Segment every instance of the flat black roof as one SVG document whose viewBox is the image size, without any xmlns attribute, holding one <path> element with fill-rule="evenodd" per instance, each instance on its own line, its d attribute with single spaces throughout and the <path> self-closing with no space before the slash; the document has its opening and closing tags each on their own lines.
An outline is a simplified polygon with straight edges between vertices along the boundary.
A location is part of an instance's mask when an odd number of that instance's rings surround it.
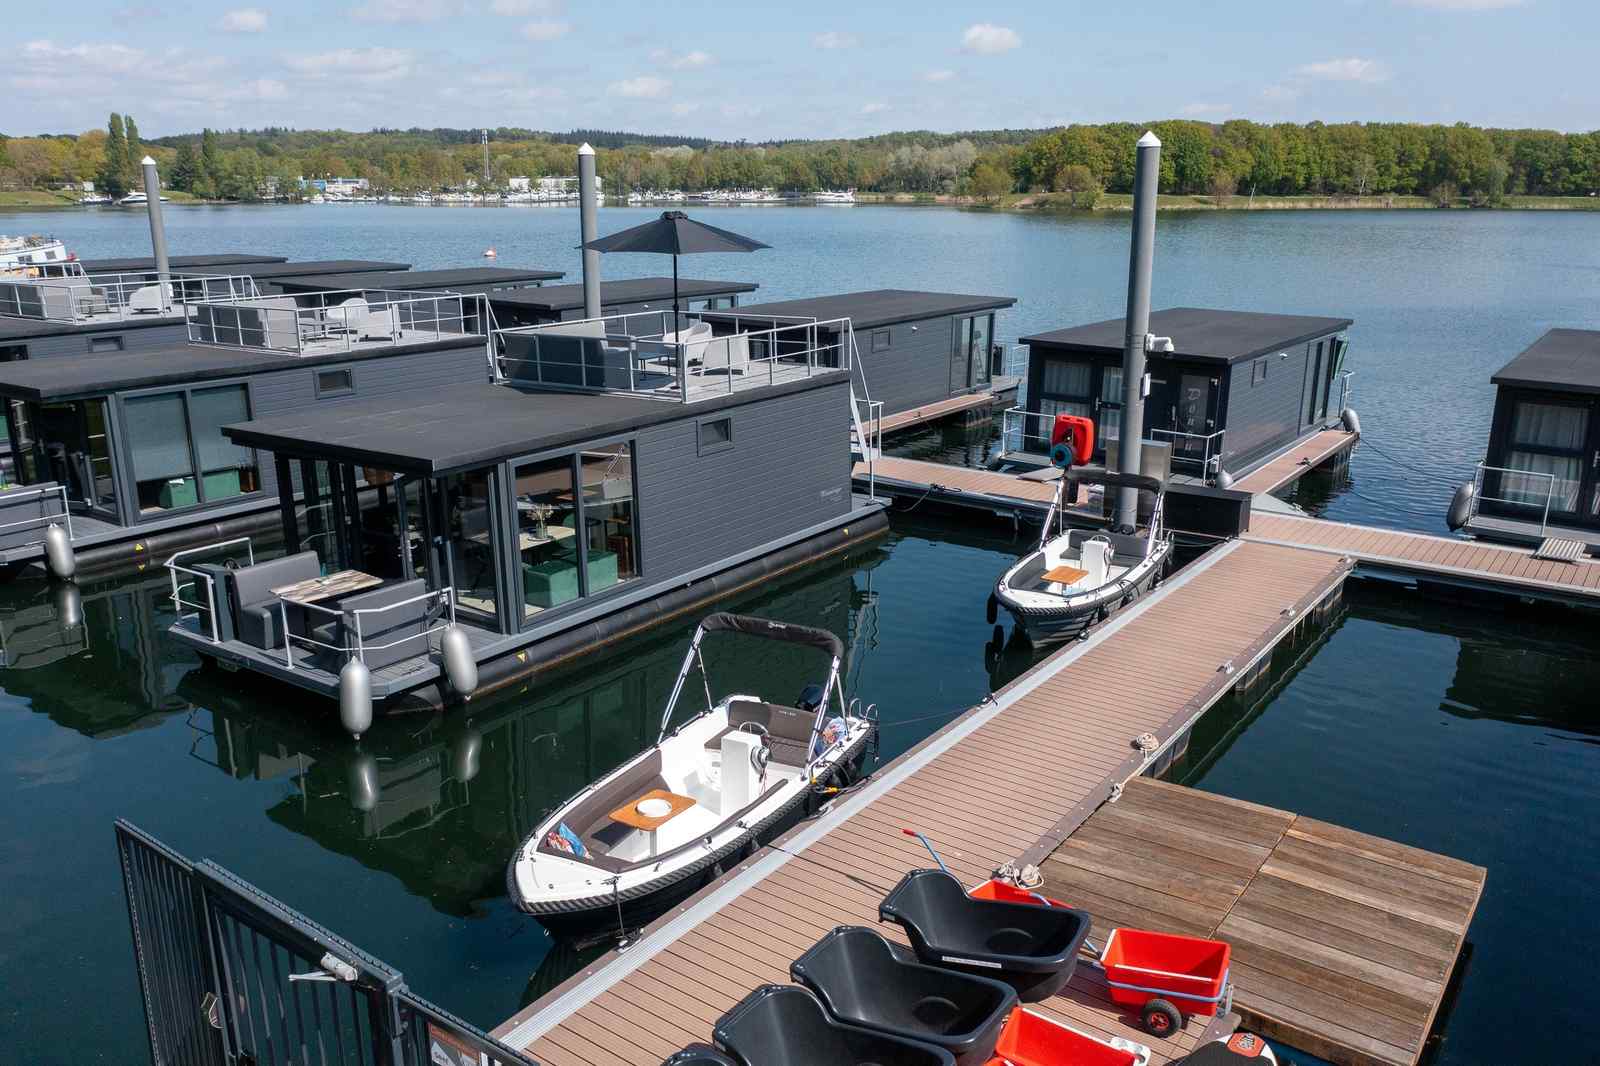
<svg viewBox="0 0 1600 1066">
<path fill-rule="evenodd" d="M 442 473 L 630 431 L 665 422 L 686 419 L 791 393 L 846 382 L 848 373 L 841 371 L 768 388 L 744 390 L 714 400 L 685 404 L 614 393 L 541 392 L 485 383 L 431 390 L 426 396 L 395 396 L 353 401 L 225 427 L 223 433 L 236 443 L 291 455 L 308 456 L 421 474 Z"/>
<path fill-rule="evenodd" d="M 1557 327 L 1548 331 L 1513 360 L 1493 375 L 1492 382 L 1497 385 L 1509 385 L 1569 392 L 1600 393 L 1600 331 Z"/>
<path fill-rule="evenodd" d="M 488 294 L 491 305 L 503 304 L 543 313 L 554 314 L 583 307 L 583 284 L 576 283 L 553 286 L 497 291 Z M 601 280 L 601 301 L 605 306 L 639 303 L 652 300 L 672 300 L 673 282 L 670 277 L 648 277 L 631 279 Z M 680 278 L 678 284 L 679 298 L 685 299 L 750 292 L 758 288 L 757 283 Z"/>
<path fill-rule="evenodd" d="M 173 316 L 160 316 L 151 314 L 119 319 L 111 317 L 83 322 L 65 322 L 52 320 L 0 317 L 0 342 L 23 340 L 37 337 L 76 333 L 123 332 L 129 329 L 151 328 L 162 326 L 183 326 L 183 319 Z"/>
<path fill-rule="evenodd" d="M 483 338 L 468 336 L 458 341 L 440 341 L 302 356 L 260 349 L 238 349 L 182 344 L 125 352 L 89 354 L 0 364 L 0 396 L 39 401 L 71 399 L 128 390 L 226 378 L 333 363 L 357 362 L 407 352 L 483 346 Z"/>
<path fill-rule="evenodd" d="M 369 274 L 335 274 L 307 277 L 285 276 L 274 279 L 275 284 L 286 289 L 331 291 L 348 289 L 447 290 L 556 279 L 564 276 L 562 272 L 535 268 L 473 267 Z"/>
<path fill-rule="evenodd" d="M 1349 328 L 1353 319 L 1181 307 L 1152 312 L 1148 331 L 1155 335 L 1171 337 L 1175 349 L 1170 357 L 1233 363 L 1289 347 Z M 1020 343 L 1089 352 L 1110 354 L 1123 352 L 1125 341 L 1125 319 L 1119 318 L 1023 337 Z"/>
<path fill-rule="evenodd" d="M 961 294 L 891 289 L 881 289 L 740 306 L 737 310 L 705 315 L 730 320 L 732 316 L 809 318 L 822 321 L 849 317 L 855 329 L 867 329 L 894 324 L 1010 307 L 1017 301 L 1013 297 Z"/>
<path fill-rule="evenodd" d="M 190 269 L 262 263 L 282 263 L 287 261 L 287 257 L 267 254 L 245 253 L 225 253 L 221 254 L 186 255 L 169 256 L 169 266 L 175 269 Z M 78 260 L 87 273 L 104 273 L 135 272 L 155 269 L 154 257 L 113 257 Z"/>
<path fill-rule="evenodd" d="M 236 272 L 256 278 L 274 278 L 296 276 L 313 276 L 333 274 L 357 274 L 406 271 L 412 267 L 410 263 L 394 261 L 376 261 L 345 259 L 335 260 L 295 262 L 291 261 L 247 265 Z"/>
</svg>

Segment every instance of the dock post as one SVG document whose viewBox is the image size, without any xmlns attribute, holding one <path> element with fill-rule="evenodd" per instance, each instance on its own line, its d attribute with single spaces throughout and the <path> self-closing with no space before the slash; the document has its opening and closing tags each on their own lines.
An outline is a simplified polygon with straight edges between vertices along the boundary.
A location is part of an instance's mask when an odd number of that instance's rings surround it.
<svg viewBox="0 0 1600 1066">
<path fill-rule="evenodd" d="M 587 142 L 578 149 L 578 160 L 581 244 L 586 245 L 597 239 L 596 192 L 596 165 L 595 150 Z M 585 248 L 582 252 L 582 276 L 585 319 L 595 319 L 601 317 L 600 274 L 600 252 Z"/>
<path fill-rule="evenodd" d="M 1154 243 L 1161 142 L 1152 131 L 1146 131 L 1138 141 L 1134 187 L 1133 226 L 1123 362 L 1123 398 L 1119 436 L 1119 467 L 1122 472 L 1138 475 L 1141 471 L 1141 443 L 1143 432 L 1145 360 L 1149 322 Z M 1138 521 L 1138 490 L 1131 488 L 1119 489 L 1115 525 L 1136 530 Z"/>
<path fill-rule="evenodd" d="M 160 186 L 156 161 L 147 154 L 141 161 L 154 259 L 157 273 L 163 311 L 169 308 L 171 296 L 170 266 L 160 199 Z"/>
</svg>

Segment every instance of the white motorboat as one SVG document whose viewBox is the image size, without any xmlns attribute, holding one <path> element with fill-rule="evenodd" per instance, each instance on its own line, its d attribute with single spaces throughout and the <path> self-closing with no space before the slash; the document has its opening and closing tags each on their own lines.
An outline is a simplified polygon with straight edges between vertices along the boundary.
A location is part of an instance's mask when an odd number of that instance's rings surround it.
<svg viewBox="0 0 1600 1066">
<path fill-rule="evenodd" d="M 864 754 L 875 725 L 874 710 L 845 700 L 839 671 L 844 649 L 836 636 L 824 630 L 728 613 L 714 613 L 698 625 L 663 715 L 658 743 L 569 799 L 537 826 L 513 856 L 507 871 L 508 893 L 518 908 L 547 920 L 597 918 L 665 892 L 743 853 L 756 839 L 837 781 L 847 780 Z M 831 657 L 825 682 L 807 687 L 795 706 L 768 703 L 758 696 L 735 694 L 714 701 L 700 648 L 706 634 L 721 631 L 809 646 Z M 707 708 L 668 732 L 674 711 L 690 673 L 697 667 L 702 678 Z"/>
<path fill-rule="evenodd" d="M 850 205 L 856 203 L 855 188 L 844 190 L 820 190 L 814 194 L 813 199 L 817 205 Z"/>
<path fill-rule="evenodd" d="M 17 275 L 38 276 L 59 271 L 61 265 L 75 260 L 75 256 L 67 252 L 62 241 L 53 237 L 37 235 L 12 236 L 0 235 L 0 275 Z M 53 265 L 58 269 L 54 272 L 50 270 Z"/>
<path fill-rule="evenodd" d="M 147 206 L 149 197 L 143 192 L 133 192 L 116 201 L 117 206 Z M 170 199 L 162 194 L 159 198 L 159 203 L 169 203 Z"/>
<path fill-rule="evenodd" d="M 994 624 L 999 606 L 1011 614 L 1023 635 L 1035 645 L 1075 638 L 1155 586 L 1170 565 L 1174 541 L 1164 528 L 1163 516 L 1165 485 L 1157 478 L 1108 471 L 1098 467 L 1076 467 L 1063 472 L 1037 548 L 1008 569 L 999 580 L 989 602 L 989 622 Z M 1064 508 L 1069 492 L 1074 498 L 1079 484 L 1100 484 L 1107 493 L 1126 487 L 1155 496 L 1147 526 L 1140 531 L 1065 529 Z"/>
</svg>

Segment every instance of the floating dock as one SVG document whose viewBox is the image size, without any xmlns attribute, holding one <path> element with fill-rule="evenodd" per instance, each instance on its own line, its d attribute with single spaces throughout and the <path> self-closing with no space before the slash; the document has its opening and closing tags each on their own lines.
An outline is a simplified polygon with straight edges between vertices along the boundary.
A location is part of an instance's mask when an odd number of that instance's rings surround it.
<svg viewBox="0 0 1600 1066">
<path fill-rule="evenodd" d="M 985 391 L 953 397 L 884 416 L 877 421 L 867 420 L 865 426 L 870 438 L 875 440 L 879 433 L 887 434 L 941 419 L 954 414 L 973 411 L 989 412 L 1001 399 L 997 392 Z"/>
<path fill-rule="evenodd" d="M 1418 1061 L 1484 887 L 1486 871 L 1481 867 L 1268 807 L 1143 778 L 1129 782 L 1117 802 L 1102 806 L 1043 863 L 1044 893 L 1089 910 L 1099 939 L 1117 925 L 1225 940 L 1231 945 L 1234 1006 L 1242 1026 L 1334 1062 L 1371 1062 L 1407 1066 Z"/>
<path fill-rule="evenodd" d="M 958 878 L 976 884 L 1006 861 L 1050 854 L 1122 785 L 1157 763 L 1201 715 L 1336 593 L 1352 565 L 1341 556 L 1235 541 L 1221 546 L 1081 640 L 1069 645 L 878 772 L 865 787 L 850 793 L 654 923 L 624 951 L 607 955 L 501 1025 L 495 1035 L 552 1066 L 653 1065 L 684 1044 L 708 1039 L 713 1022 L 756 985 L 786 981 L 789 962 L 840 923 L 876 926 L 877 903 L 908 869 L 929 866 L 927 853 L 899 831 L 908 825 L 926 831 Z M 1160 1064 L 1187 1053 L 1206 1032 L 1197 1019 L 1166 1041 L 1145 1036 L 1132 1017 L 1111 1004 L 1092 967 L 1083 966 L 1065 991 L 1040 1005 L 1045 1012 L 1094 1033 L 1129 1037 L 1151 1045 Z M 1149 751 L 1136 745 L 1143 732 L 1158 738 Z"/>
<path fill-rule="evenodd" d="M 1292 485 L 1308 473 L 1335 459 L 1345 459 L 1354 448 L 1359 439 L 1358 435 L 1343 429 L 1329 429 L 1317 433 L 1253 470 L 1233 483 L 1232 488 L 1254 494 L 1273 494 Z"/>
<path fill-rule="evenodd" d="M 853 484 L 865 492 L 871 479 L 877 496 L 916 502 L 929 498 L 942 503 L 986 510 L 1003 517 L 1042 521 L 1055 497 L 1055 482 L 1027 479 L 1016 474 L 989 471 L 918 460 L 881 456 L 871 465 L 859 461 L 853 467 Z"/>
</svg>

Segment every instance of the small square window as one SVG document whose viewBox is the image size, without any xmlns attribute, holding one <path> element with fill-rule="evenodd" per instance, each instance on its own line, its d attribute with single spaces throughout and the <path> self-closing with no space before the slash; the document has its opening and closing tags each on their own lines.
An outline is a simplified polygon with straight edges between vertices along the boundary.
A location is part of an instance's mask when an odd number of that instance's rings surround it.
<svg viewBox="0 0 1600 1066">
<path fill-rule="evenodd" d="M 700 454 L 708 454 L 728 449 L 733 446 L 731 416 L 703 421 L 699 425 L 698 450 Z"/>
<path fill-rule="evenodd" d="M 89 339 L 89 352 L 94 353 L 120 351 L 124 350 L 125 345 L 123 336 L 94 336 Z"/>
<path fill-rule="evenodd" d="M 1252 366 L 1252 386 L 1262 383 L 1266 380 L 1267 374 L 1268 361 L 1267 357 L 1262 357 L 1255 360 Z"/>
<path fill-rule="evenodd" d="M 871 351 L 876 352 L 886 350 L 891 346 L 891 331 L 886 329 L 873 332 L 871 338 Z"/>
<path fill-rule="evenodd" d="M 353 381 L 353 370 L 349 368 L 318 371 L 316 375 L 316 393 L 319 398 L 324 398 L 351 394 L 355 391 Z"/>
</svg>

